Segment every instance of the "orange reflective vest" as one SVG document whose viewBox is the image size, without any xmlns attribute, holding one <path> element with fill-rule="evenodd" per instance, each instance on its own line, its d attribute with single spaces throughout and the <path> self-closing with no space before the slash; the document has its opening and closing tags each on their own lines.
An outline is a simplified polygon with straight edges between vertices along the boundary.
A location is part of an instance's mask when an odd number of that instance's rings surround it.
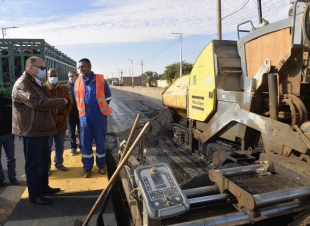
<svg viewBox="0 0 310 226">
<path fill-rule="evenodd" d="M 107 98 L 105 97 L 104 86 L 104 81 L 105 83 L 104 76 L 101 74 L 95 74 L 96 88 L 96 97 L 99 107 L 100 110 L 103 115 L 108 115 L 112 113 L 112 109 L 109 106 L 107 100 L 111 97 Z M 85 108 L 85 104 L 84 100 L 85 96 L 85 88 L 84 83 L 82 80 L 81 76 L 78 76 L 78 77 L 75 83 L 75 88 L 76 102 L 80 117 L 81 116 L 85 116 L 86 112 Z M 88 86 L 90 87 L 90 86 L 93 82 L 92 80 Z"/>
</svg>

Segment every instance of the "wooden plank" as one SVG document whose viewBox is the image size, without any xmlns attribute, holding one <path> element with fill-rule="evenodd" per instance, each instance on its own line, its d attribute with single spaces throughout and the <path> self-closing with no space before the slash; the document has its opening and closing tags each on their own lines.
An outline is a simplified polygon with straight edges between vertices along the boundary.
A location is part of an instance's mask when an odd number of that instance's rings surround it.
<svg viewBox="0 0 310 226">
<path fill-rule="evenodd" d="M 273 66 L 277 66 L 282 58 L 290 51 L 291 47 L 291 41 L 290 28 L 284 28 L 286 29 L 279 30 L 272 33 L 267 34 L 251 41 L 245 44 L 246 65 L 247 67 L 247 77 L 254 77 L 256 73 L 262 65 L 266 59 L 271 59 L 271 63 Z"/>
</svg>

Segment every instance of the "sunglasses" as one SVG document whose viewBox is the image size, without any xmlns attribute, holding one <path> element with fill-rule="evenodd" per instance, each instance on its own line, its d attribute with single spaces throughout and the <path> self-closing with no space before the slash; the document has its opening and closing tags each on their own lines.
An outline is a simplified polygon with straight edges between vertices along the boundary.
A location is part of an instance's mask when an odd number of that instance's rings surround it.
<svg viewBox="0 0 310 226">
<path fill-rule="evenodd" d="M 34 66 L 41 69 L 42 70 L 47 69 L 47 68 L 42 66 L 32 65 L 33 66 Z"/>
</svg>

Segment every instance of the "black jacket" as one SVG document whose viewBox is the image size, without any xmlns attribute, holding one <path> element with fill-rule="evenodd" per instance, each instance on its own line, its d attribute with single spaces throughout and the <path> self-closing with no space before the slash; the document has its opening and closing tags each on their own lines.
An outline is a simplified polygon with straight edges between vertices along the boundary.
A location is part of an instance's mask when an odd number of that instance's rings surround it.
<svg viewBox="0 0 310 226">
<path fill-rule="evenodd" d="M 1 96 L 3 95 L 1 93 L 0 95 L 0 136 L 12 133 L 12 102 L 11 98 Z"/>
<path fill-rule="evenodd" d="M 76 103 L 76 100 L 74 94 L 74 84 L 72 84 L 68 82 L 66 85 L 67 89 L 68 88 L 71 100 L 72 106 L 71 111 L 69 115 L 69 117 L 73 115 L 77 115 L 79 114 L 78 111 Z"/>
</svg>

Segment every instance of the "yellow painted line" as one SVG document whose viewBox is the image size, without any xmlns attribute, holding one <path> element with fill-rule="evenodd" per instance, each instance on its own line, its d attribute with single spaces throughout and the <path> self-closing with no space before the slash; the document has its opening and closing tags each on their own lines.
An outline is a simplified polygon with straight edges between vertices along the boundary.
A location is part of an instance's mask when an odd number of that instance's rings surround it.
<svg viewBox="0 0 310 226">
<path fill-rule="evenodd" d="M 70 153 L 71 149 L 66 149 L 63 154 L 64 164 L 68 169 L 68 171 L 61 171 L 55 168 L 53 158 L 54 160 L 54 150 L 51 156 L 52 161 L 51 174 L 49 177 L 49 183 L 50 187 L 55 188 L 60 188 L 62 192 L 56 193 L 59 194 L 72 193 L 89 191 L 100 190 L 104 189 L 108 183 L 108 179 L 107 174 L 102 175 L 98 173 L 98 168 L 95 162 L 92 171 L 91 178 L 83 178 L 83 166 L 81 160 L 81 154 L 78 149 L 76 156 L 71 156 Z M 21 198 L 25 198 L 28 197 L 28 190 L 27 187 Z"/>
</svg>

